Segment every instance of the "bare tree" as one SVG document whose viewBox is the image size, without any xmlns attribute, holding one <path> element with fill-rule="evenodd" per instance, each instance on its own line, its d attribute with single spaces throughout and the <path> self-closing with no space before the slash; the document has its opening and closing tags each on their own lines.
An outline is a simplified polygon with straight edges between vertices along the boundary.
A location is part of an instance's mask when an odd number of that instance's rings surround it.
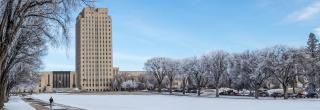
<svg viewBox="0 0 320 110">
<path fill-rule="evenodd" d="M 229 59 L 228 63 L 229 62 L 228 66 L 229 70 L 228 68 L 229 79 L 231 80 L 231 87 L 237 90 L 247 89 L 251 89 L 250 86 L 250 81 L 247 79 L 249 78 L 248 74 L 244 74 L 242 70 L 242 54 L 234 54 L 230 55 Z"/>
<path fill-rule="evenodd" d="M 31 61 L 27 63 L 22 61 L 18 64 L 17 64 L 10 70 L 10 74 L 7 83 L 7 88 L 6 92 L 5 101 L 8 101 L 9 95 L 9 91 L 10 93 L 11 89 L 17 86 L 26 84 L 27 85 L 34 85 L 39 82 L 40 75 L 39 77 L 38 72 L 38 71 L 40 67 L 40 59 L 29 59 L 27 58 L 23 60 L 29 60 Z"/>
<path fill-rule="evenodd" d="M 249 81 L 250 87 L 254 89 L 255 93 L 255 98 L 258 99 L 259 95 L 259 90 L 267 79 L 271 76 L 271 72 L 269 68 L 268 67 L 269 62 L 265 59 L 267 59 L 267 51 L 255 51 L 249 52 L 251 51 L 247 51 L 242 54 L 241 65 L 241 71 L 249 77 L 246 79 Z"/>
<path fill-rule="evenodd" d="M 188 75 L 181 75 L 182 79 L 181 78 L 182 82 L 181 88 L 182 90 L 184 96 L 186 92 L 186 88 L 188 85 L 188 79 L 189 79 Z"/>
<path fill-rule="evenodd" d="M 15 48 L 11 48 L 10 54 L 11 54 L 13 58 L 11 58 L 10 62 L 11 62 L 9 67 L 8 65 L 8 78 L 5 79 L 5 86 L 7 86 L 7 90 L 4 90 L 5 96 L 1 96 L 5 99 L 5 102 L 8 97 L 8 95 L 11 89 L 20 81 L 22 81 L 18 79 L 25 78 L 29 78 L 19 74 L 23 73 L 27 74 L 28 73 L 35 73 L 41 65 L 41 61 L 40 57 L 43 56 L 46 50 L 45 43 L 45 39 L 42 38 L 40 34 L 30 31 L 26 30 L 22 30 L 21 33 L 23 34 L 19 34 L 20 38 L 16 40 L 17 44 Z"/>
<path fill-rule="evenodd" d="M 142 74 L 138 76 L 137 80 L 139 83 L 139 87 L 138 88 L 142 90 L 145 89 L 146 89 L 146 87 L 147 79 L 145 74 Z"/>
<path fill-rule="evenodd" d="M 242 68 L 242 63 L 243 57 L 242 53 L 234 53 L 229 56 L 228 65 L 228 74 L 230 81 L 231 79 L 231 83 L 230 87 L 235 89 L 239 91 L 245 89 L 251 89 L 248 86 L 250 82 L 248 80 L 248 75 L 243 73 Z"/>
<path fill-rule="evenodd" d="M 284 95 L 284 99 L 288 99 L 288 87 L 293 79 L 297 79 L 295 78 L 301 74 L 298 72 L 299 68 L 298 57 L 302 57 L 304 56 L 300 54 L 299 51 L 295 50 L 295 49 L 284 46 L 276 46 L 272 48 L 271 49 L 267 57 L 271 64 L 270 65 L 271 70 L 275 78 L 281 83 L 283 90 Z"/>
<path fill-rule="evenodd" d="M 158 92 L 161 93 L 161 90 L 163 86 L 163 82 L 165 77 L 166 77 L 167 73 L 166 64 L 168 59 L 163 57 L 154 57 L 156 58 L 152 58 L 146 61 L 144 69 L 148 72 L 147 73 L 153 74 L 154 78 L 157 80 Z"/>
<path fill-rule="evenodd" d="M 187 62 L 187 60 L 179 60 L 179 64 L 177 68 L 178 68 L 177 73 L 180 78 L 182 82 L 181 87 L 181 88 L 184 96 L 186 92 L 186 88 L 187 88 L 189 84 L 187 83 L 189 83 L 188 80 L 190 80 L 189 74 L 187 72 L 188 70 L 189 69 L 184 67 Z"/>
<path fill-rule="evenodd" d="M 221 83 L 222 78 L 227 75 L 228 59 L 228 53 L 223 51 L 215 51 L 217 52 L 212 52 L 208 54 L 203 56 L 202 58 L 202 62 L 204 63 L 206 73 L 210 76 L 211 76 L 214 82 L 213 83 L 215 87 L 216 91 L 216 97 L 219 97 L 219 90 Z"/>
<path fill-rule="evenodd" d="M 114 75 L 114 76 L 112 80 L 112 87 L 114 91 L 118 91 L 121 90 L 121 85 L 124 81 L 124 80 L 121 74 L 118 74 Z"/>
<path fill-rule="evenodd" d="M 176 76 L 179 72 L 179 64 L 180 66 L 179 62 L 171 59 L 168 59 L 165 64 L 166 64 L 165 67 L 166 72 L 169 83 L 169 91 L 171 95 L 172 93 L 172 89 L 173 83 L 175 80 Z"/>
<path fill-rule="evenodd" d="M 145 86 L 146 84 L 146 89 L 151 90 L 155 90 L 155 86 L 157 82 L 153 75 L 154 74 L 145 74 L 146 81 Z"/>
<path fill-rule="evenodd" d="M 183 68 L 184 72 L 188 74 L 188 75 L 192 81 L 192 83 L 196 86 L 197 90 L 197 94 L 199 97 L 201 93 L 201 89 L 206 86 L 208 82 L 208 78 L 206 73 L 205 66 L 206 66 L 203 60 L 198 59 L 195 57 L 187 59 L 186 58 L 183 66 Z"/>
<path fill-rule="evenodd" d="M 8 83 L 7 87 L 7 91 L 11 91 L 14 87 L 25 86 L 29 86 L 27 87 L 31 89 L 31 91 L 35 89 L 36 86 L 38 86 L 38 82 L 40 81 L 40 76 L 37 71 L 38 71 L 39 68 L 34 66 L 37 66 L 35 65 L 30 65 L 22 64 L 18 66 L 11 72 L 15 72 L 11 74 L 10 74 Z M 9 92 L 5 92 L 7 93 L 6 97 L 8 101 L 9 96 Z"/>
<path fill-rule="evenodd" d="M 40 36 L 47 41 L 58 45 L 60 41 L 67 43 L 69 38 L 68 35 L 68 25 L 70 18 L 71 13 L 75 8 L 79 6 L 84 2 L 89 3 L 84 0 L 1 0 L 0 11 L 0 31 L 1 29 L 0 38 L 0 95 L 0 109 L 3 109 L 4 93 L 5 95 L 9 75 L 11 70 L 18 61 L 15 56 L 19 55 L 15 49 L 19 46 L 19 39 L 24 36 L 26 31 L 34 33 Z M 30 36 L 27 38 L 31 38 L 35 36 Z"/>
</svg>

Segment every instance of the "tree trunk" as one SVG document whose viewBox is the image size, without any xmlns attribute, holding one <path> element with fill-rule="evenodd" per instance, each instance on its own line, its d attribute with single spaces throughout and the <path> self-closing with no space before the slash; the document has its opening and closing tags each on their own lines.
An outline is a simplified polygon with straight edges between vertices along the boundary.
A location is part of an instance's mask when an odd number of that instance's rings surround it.
<svg viewBox="0 0 320 110">
<path fill-rule="evenodd" d="M 186 89 L 186 85 L 184 83 L 182 86 L 182 91 L 183 95 L 185 95 Z"/>
<path fill-rule="evenodd" d="M 5 79 L 1 81 L 0 82 L 0 110 L 3 110 L 4 108 L 4 104 L 6 101 L 7 90 L 7 86 L 8 86 L 6 82 L 6 79 Z"/>
<path fill-rule="evenodd" d="M 3 110 L 4 108 L 5 99 L 6 89 L 7 88 L 5 82 L 5 80 L 2 80 L 1 76 L 0 79 L 0 110 Z M 0 73 L 1 74 L 3 75 L 3 73 L 1 70 L 2 73 Z"/>
<path fill-rule="evenodd" d="M 259 97 L 259 90 L 256 86 L 255 88 L 255 99 L 258 99 Z"/>
<path fill-rule="evenodd" d="M 158 84 L 158 93 L 162 93 L 161 92 L 162 87 L 161 84 Z"/>
<path fill-rule="evenodd" d="M 4 98 L 5 94 L 5 90 L 4 87 L 1 87 L 0 90 L 0 110 L 3 110 L 4 109 L 4 105 L 5 99 L 4 101 L 5 97 Z"/>
<path fill-rule="evenodd" d="M 10 93 L 10 92 L 13 87 L 15 83 L 14 83 L 10 82 L 12 83 L 7 84 L 7 86 L 5 98 L 5 102 L 8 102 L 9 101 Z"/>
<path fill-rule="evenodd" d="M 183 90 L 183 95 L 185 95 L 186 91 L 184 87 Z"/>
<path fill-rule="evenodd" d="M 169 87 L 169 91 L 171 95 L 172 93 L 172 85 L 173 81 L 170 81 Z"/>
<path fill-rule="evenodd" d="M 291 85 L 293 89 L 293 93 L 295 94 L 296 93 L 295 88 L 296 83 L 296 79 L 293 79 L 291 83 Z"/>
<path fill-rule="evenodd" d="M 288 99 L 288 95 L 287 90 L 287 88 L 288 90 L 287 85 L 283 84 L 282 83 L 283 87 L 284 99 Z"/>
<path fill-rule="evenodd" d="M 216 87 L 216 97 L 219 97 L 219 89 L 220 88 Z"/>
<path fill-rule="evenodd" d="M 295 89 L 295 85 L 293 85 L 293 93 L 295 94 L 296 93 Z"/>
<path fill-rule="evenodd" d="M 219 84 L 218 83 L 220 82 L 216 82 L 215 86 L 216 88 L 216 97 L 219 97 Z"/>
<path fill-rule="evenodd" d="M 183 78 L 182 87 L 182 91 L 184 96 L 186 91 L 186 89 L 185 91 L 186 87 L 186 78 Z"/>
<path fill-rule="evenodd" d="M 201 94 L 201 87 L 198 87 L 197 94 L 199 97 Z"/>
<path fill-rule="evenodd" d="M 309 75 L 310 78 L 309 79 L 309 87 L 307 88 L 309 88 L 308 92 L 315 92 L 316 87 L 315 86 L 316 76 L 315 78 L 314 69 L 310 77 Z"/>
<path fill-rule="evenodd" d="M 4 97 L 4 102 L 8 102 L 9 100 L 9 92 L 7 91 Z"/>
</svg>

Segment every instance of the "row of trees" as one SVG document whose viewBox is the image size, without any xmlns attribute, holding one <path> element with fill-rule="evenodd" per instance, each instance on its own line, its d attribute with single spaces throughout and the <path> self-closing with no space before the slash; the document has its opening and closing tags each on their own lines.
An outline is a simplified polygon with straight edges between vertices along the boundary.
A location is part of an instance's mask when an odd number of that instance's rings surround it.
<svg viewBox="0 0 320 110">
<path fill-rule="evenodd" d="M 230 53 L 223 51 L 217 51 L 206 54 L 199 57 L 194 57 L 176 60 L 162 57 L 157 57 L 149 59 L 145 64 L 145 70 L 149 73 L 153 75 L 156 80 L 157 89 L 160 93 L 163 86 L 163 82 L 166 78 L 169 82 L 169 89 L 171 92 L 172 83 L 177 76 L 181 76 L 183 81 L 182 88 L 184 92 L 188 85 L 194 86 L 197 90 L 197 94 L 199 95 L 202 88 L 210 86 L 216 89 L 216 97 L 219 97 L 219 88 L 222 86 L 230 87 L 238 90 L 243 89 L 255 90 L 255 98 L 259 98 L 259 89 L 265 86 L 266 84 L 271 82 L 280 84 L 283 90 L 285 99 L 288 99 L 288 87 L 295 87 L 297 79 L 308 79 L 308 86 L 306 90 L 310 92 L 316 92 L 316 88 L 319 88 L 319 76 L 318 72 L 320 57 L 319 43 L 315 35 L 312 32 L 309 36 L 308 44 L 307 48 L 295 48 L 282 45 L 279 45 L 268 48 L 251 51 L 247 51 L 239 53 Z"/>
<path fill-rule="evenodd" d="M 115 91 L 120 91 L 127 90 L 131 91 L 138 90 L 143 90 L 147 89 L 152 90 L 154 89 L 155 79 L 150 75 L 146 74 L 142 74 L 134 76 L 129 75 L 129 73 L 123 73 L 121 74 L 117 74 L 113 77 L 112 82 L 112 89 Z M 168 84 L 165 82 L 163 82 L 163 84 Z"/>
<path fill-rule="evenodd" d="M 84 3 L 86 4 L 91 3 L 91 1 L 85 0 L 0 0 L 0 70 L 0 110 L 3 110 L 4 102 L 7 101 L 9 92 L 14 86 L 19 84 L 28 82 L 37 79 L 35 73 L 39 70 L 41 63 L 40 57 L 44 55 L 47 47 L 46 44 L 50 43 L 58 46 L 62 42 L 68 44 L 69 35 L 68 34 L 68 24 L 70 20 L 71 13 L 75 8 L 80 6 Z"/>
<path fill-rule="evenodd" d="M 177 61 L 169 58 L 157 57 L 158 58 L 153 58 L 149 60 L 145 63 L 145 68 L 147 71 L 148 72 L 154 75 L 156 81 L 155 85 L 157 86 L 158 90 L 158 92 L 162 92 L 161 91 L 163 87 L 163 83 L 166 77 L 167 77 L 169 84 L 169 90 L 171 94 L 172 92 L 172 88 L 173 82 L 175 78 L 180 72 L 180 62 Z"/>
</svg>

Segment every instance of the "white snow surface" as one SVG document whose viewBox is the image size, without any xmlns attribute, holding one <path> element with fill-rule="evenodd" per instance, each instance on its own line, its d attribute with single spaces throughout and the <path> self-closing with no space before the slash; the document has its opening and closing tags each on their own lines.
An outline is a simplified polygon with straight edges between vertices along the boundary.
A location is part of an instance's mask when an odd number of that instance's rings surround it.
<svg viewBox="0 0 320 110">
<path fill-rule="evenodd" d="M 5 103 L 5 110 L 35 110 L 34 108 L 27 103 L 23 101 L 20 97 L 16 96 L 11 96 L 9 100 L 9 102 Z"/>
<path fill-rule="evenodd" d="M 204 97 L 182 96 L 156 95 L 81 95 L 71 94 L 73 95 L 65 94 L 40 94 L 36 95 L 31 96 L 39 99 L 46 101 L 52 96 L 54 98 L 54 102 L 90 110 L 145 110 L 320 110 L 320 100 L 312 99 L 313 100 L 305 99 L 291 99 L 287 100 L 277 99 L 278 100 L 270 99 L 252 99 L 244 98 L 246 99 L 222 98 L 210 98 Z"/>
</svg>

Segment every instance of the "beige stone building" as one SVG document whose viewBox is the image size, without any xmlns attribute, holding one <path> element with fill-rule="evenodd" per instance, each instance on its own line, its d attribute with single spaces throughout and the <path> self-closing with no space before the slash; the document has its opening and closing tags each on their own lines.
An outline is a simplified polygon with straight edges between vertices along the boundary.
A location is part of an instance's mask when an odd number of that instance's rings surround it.
<svg viewBox="0 0 320 110">
<path fill-rule="evenodd" d="M 145 75 L 146 72 L 144 71 L 119 71 L 119 74 L 124 74 L 128 77 L 132 77 L 136 78 L 142 75 Z"/>
<path fill-rule="evenodd" d="M 114 74 L 113 66 L 112 38 L 112 21 L 111 16 L 108 15 L 108 8 L 84 8 L 77 18 L 76 27 L 76 68 L 78 88 L 82 90 L 91 91 L 106 91 L 111 89 L 111 80 Z"/>
<path fill-rule="evenodd" d="M 41 78 L 39 84 L 39 86 L 35 92 L 68 92 L 75 91 L 77 90 L 76 79 L 76 75 L 74 71 L 48 71 L 46 72 L 41 72 L 40 74 Z"/>
<path fill-rule="evenodd" d="M 111 90 L 111 85 L 112 79 L 114 75 L 119 73 L 119 67 L 113 67 L 112 37 L 112 21 L 111 16 L 108 15 L 108 8 L 84 8 L 77 17 L 76 26 L 76 71 L 52 71 L 40 72 L 41 77 L 39 82 L 39 86 L 35 88 L 34 92 L 61 92 L 90 91 L 94 91 L 98 92 Z"/>
<path fill-rule="evenodd" d="M 77 83 L 78 81 L 77 75 L 75 71 L 44 71 L 39 73 L 40 75 L 40 80 L 37 88 L 32 91 L 37 92 L 73 92 L 88 91 L 86 90 L 79 90 Z M 119 73 L 119 69 L 118 67 L 114 67 L 112 71 L 114 72 L 111 74 L 117 74 Z M 22 92 L 23 90 L 22 88 L 21 90 L 17 92 Z"/>
</svg>

